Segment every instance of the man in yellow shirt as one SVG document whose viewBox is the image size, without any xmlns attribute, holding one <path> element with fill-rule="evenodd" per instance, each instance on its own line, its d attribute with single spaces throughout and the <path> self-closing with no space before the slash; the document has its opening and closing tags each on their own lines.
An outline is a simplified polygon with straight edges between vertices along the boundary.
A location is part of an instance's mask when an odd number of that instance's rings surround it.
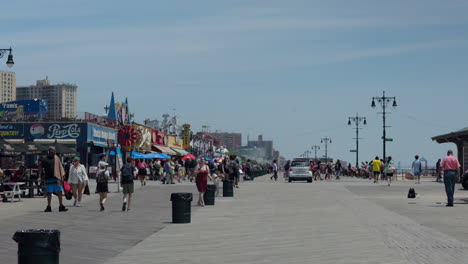
<svg viewBox="0 0 468 264">
<path fill-rule="evenodd" d="M 380 173 L 382 164 L 378 156 L 376 156 L 374 160 L 373 160 L 371 164 L 374 178 L 374 183 L 378 183 Z"/>
</svg>

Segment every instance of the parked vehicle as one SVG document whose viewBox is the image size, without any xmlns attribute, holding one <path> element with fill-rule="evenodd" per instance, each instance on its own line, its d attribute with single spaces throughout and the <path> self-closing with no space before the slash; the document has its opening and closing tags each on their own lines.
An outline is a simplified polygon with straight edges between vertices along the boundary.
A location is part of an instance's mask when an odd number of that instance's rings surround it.
<svg viewBox="0 0 468 264">
<path fill-rule="evenodd" d="M 310 169 L 310 163 L 309 159 L 295 159 L 291 162 L 291 166 L 289 174 L 288 182 L 297 181 L 303 181 L 312 182 L 312 177 L 313 177 L 312 173 Z"/>
</svg>

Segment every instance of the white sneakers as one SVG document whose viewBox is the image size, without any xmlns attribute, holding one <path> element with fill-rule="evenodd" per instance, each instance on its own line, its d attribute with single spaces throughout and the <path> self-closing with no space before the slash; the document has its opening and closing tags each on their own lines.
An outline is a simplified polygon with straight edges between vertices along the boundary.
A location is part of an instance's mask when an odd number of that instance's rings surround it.
<svg viewBox="0 0 468 264">
<path fill-rule="evenodd" d="M 79 203 L 76 199 L 73 204 L 73 206 L 77 207 L 81 207 L 80 201 Z"/>
</svg>

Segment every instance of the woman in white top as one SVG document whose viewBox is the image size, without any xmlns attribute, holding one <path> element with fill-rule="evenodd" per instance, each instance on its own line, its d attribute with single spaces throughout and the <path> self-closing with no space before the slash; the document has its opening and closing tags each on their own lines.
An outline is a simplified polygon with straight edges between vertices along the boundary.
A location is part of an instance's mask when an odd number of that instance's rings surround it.
<svg viewBox="0 0 468 264">
<path fill-rule="evenodd" d="M 81 205 L 82 196 L 84 188 L 88 183 L 88 176 L 86 172 L 86 169 L 84 165 L 80 164 L 80 158 L 75 156 L 73 165 L 70 167 L 69 178 L 69 183 L 71 184 L 73 196 L 75 200 L 73 205 L 76 206 L 80 207 Z"/>
</svg>

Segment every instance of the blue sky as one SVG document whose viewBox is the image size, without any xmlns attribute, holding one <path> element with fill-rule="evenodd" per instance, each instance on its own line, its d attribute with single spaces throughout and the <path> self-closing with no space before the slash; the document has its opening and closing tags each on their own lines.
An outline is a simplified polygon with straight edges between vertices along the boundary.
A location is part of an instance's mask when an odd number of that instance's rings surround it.
<svg viewBox="0 0 468 264">
<path fill-rule="evenodd" d="M 388 117 L 388 136 L 395 140 L 387 145 L 387 153 L 403 164 L 409 164 L 416 153 L 433 163 L 454 145 L 432 143 L 431 137 L 468 126 L 466 101 L 468 82 L 468 0 L 341 0 L 277 1 L 273 0 L 191 1 L 29 1 L 3 2 L 0 20 L 0 48 L 13 46 L 18 85 L 28 85 L 47 75 L 52 82 L 70 82 L 79 85 L 79 111 L 102 113 L 113 90 L 121 101 L 127 96 L 138 121 L 159 116 L 175 108 L 181 120 L 192 124 L 196 130 L 206 124 L 213 130 L 240 132 L 253 138 L 260 134 L 275 141 L 275 145 L 288 159 L 299 155 L 326 136 L 334 139 L 329 148 L 329 156 L 354 162 L 354 154 L 348 151 L 354 148 L 354 130 L 347 126 L 348 117 L 357 113 L 367 117 L 368 125 L 361 131 L 360 156 L 366 159 L 382 155 L 381 138 L 382 119 L 377 110 L 370 107 L 371 97 L 381 95 L 384 89 L 389 96 L 396 96 L 398 105 Z M 3 62 L 0 69 L 7 69 Z"/>
</svg>

